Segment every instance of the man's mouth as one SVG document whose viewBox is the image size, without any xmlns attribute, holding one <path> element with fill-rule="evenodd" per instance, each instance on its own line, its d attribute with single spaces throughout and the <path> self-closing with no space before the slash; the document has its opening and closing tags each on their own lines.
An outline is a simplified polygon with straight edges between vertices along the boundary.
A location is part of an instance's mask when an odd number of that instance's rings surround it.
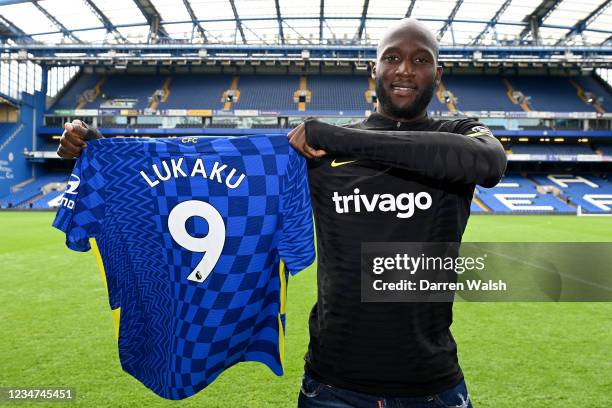
<svg viewBox="0 0 612 408">
<path fill-rule="evenodd" d="M 395 95 L 402 96 L 407 96 L 415 94 L 417 92 L 417 88 L 415 85 L 406 83 L 392 83 L 391 86 L 392 93 Z"/>
</svg>

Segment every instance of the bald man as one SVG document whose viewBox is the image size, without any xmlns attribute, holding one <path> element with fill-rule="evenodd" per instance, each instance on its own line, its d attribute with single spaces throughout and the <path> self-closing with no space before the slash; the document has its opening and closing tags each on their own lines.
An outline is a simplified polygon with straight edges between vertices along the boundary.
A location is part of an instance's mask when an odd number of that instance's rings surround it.
<svg viewBox="0 0 612 408">
<path fill-rule="evenodd" d="M 438 41 L 425 25 L 413 19 L 404 19 L 390 27 L 381 40 L 377 50 L 377 60 L 372 70 L 378 101 L 377 111 L 361 122 L 348 127 L 337 127 L 310 119 L 288 134 L 292 145 L 308 159 L 308 172 L 318 244 L 318 298 L 310 316 L 310 340 L 298 404 L 299 408 L 330 407 L 338 408 L 359 407 L 473 407 L 458 362 L 456 345 L 450 330 L 452 322 L 452 303 L 367 303 L 361 301 L 361 244 L 367 242 L 460 242 L 470 213 L 470 204 L 476 183 L 489 188 L 498 183 L 505 169 L 506 159 L 503 147 L 483 124 L 470 119 L 436 121 L 427 116 L 427 107 L 443 72 L 438 63 Z M 371 204 L 384 196 L 395 198 L 397 205 L 376 206 Z"/>
</svg>

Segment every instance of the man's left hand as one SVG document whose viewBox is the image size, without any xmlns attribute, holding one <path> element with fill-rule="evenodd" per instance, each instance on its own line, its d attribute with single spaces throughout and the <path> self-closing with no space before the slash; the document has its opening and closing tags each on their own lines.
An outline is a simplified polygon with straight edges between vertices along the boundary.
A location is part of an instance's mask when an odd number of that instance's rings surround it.
<svg viewBox="0 0 612 408">
<path fill-rule="evenodd" d="M 296 150 L 303 156 L 310 159 L 316 158 L 320 158 L 326 154 L 325 150 L 319 149 L 315 149 L 308 145 L 306 138 L 305 124 L 302 123 L 288 133 L 287 136 L 292 147 Z"/>
</svg>

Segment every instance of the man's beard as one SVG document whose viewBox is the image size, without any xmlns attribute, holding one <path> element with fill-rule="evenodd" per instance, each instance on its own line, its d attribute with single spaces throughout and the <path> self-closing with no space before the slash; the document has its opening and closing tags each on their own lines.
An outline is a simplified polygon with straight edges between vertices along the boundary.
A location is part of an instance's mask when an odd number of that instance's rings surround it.
<svg viewBox="0 0 612 408">
<path fill-rule="evenodd" d="M 391 100 L 390 94 L 386 92 L 382 82 L 382 77 L 376 77 L 376 95 L 382 111 L 396 118 L 411 119 L 419 115 L 422 111 L 426 109 L 430 102 L 433 96 L 435 85 L 435 81 L 430 82 L 417 96 L 413 103 L 403 108 L 397 107 Z"/>
</svg>

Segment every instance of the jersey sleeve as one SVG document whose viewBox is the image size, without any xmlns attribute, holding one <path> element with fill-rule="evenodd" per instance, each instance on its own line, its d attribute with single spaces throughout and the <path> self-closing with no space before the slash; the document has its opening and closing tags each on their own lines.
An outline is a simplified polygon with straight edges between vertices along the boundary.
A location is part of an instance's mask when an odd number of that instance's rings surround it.
<svg viewBox="0 0 612 408">
<path fill-rule="evenodd" d="M 340 127 L 314 120 L 307 120 L 305 124 L 308 144 L 317 149 L 322 149 L 329 153 L 376 161 L 382 164 L 408 171 L 417 175 L 448 183 L 477 184 L 486 187 L 492 187 L 498 183 L 505 171 L 507 160 L 503 146 L 484 125 L 474 121 L 456 126 L 454 131 L 400 131 L 356 129 Z"/>
<path fill-rule="evenodd" d="M 281 238 L 278 246 L 280 255 L 290 273 L 295 274 L 304 269 L 314 262 L 315 258 L 313 221 L 308 182 L 306 162 L 294 149 L 290 148 L 288 163 L 283 185 L 282 198 L 282 208 L 283 220 Z"/>
<path fill-rule="evenodd" d="M 66 236 L 66 245 L 72 250 L 84 252 L 90 250 L 89 238 L 98 236 L 101 231 L 101 222 L 104 216 L 103 185 L 104 187 L 103 176 L 98 167 L 98 162 L 93 159 L 92 148 L 90 145 L 77 161 L 69 180 L 54 221 L 53 226 L 64 232 Z"/>
</svg>

